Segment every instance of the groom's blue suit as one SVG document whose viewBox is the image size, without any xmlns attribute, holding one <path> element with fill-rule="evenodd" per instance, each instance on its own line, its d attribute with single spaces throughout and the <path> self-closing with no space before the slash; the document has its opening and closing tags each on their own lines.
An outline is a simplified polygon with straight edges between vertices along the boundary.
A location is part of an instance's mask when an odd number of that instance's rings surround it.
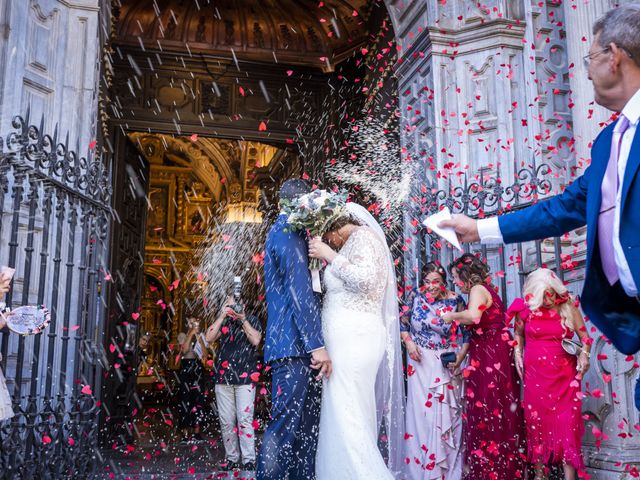
<svg viewBox="0 0 640 480">
<path fill-rule="evenodd" d="M 500 230 L 506 243 L 519 242 L 560 235 L 587 224 L 587 252 L 586 275 L 581 302 L 583 309 L 590 319 L 613 343 L 617 349 L 626 354 L 631 354 L 640 350 L 640 299 L 627 296 L 619 282 L 611 286 L 604 275 L 600 253 L 597 230 L 601 199 L 601 188 L 610 153 L 614 123 L 603 130 L 594 142 L 592 149 L 592 162 L 583 175 L 570 184 L 563 193 L 525 209 L 499 217 Z M 620 241 L 636 286 L 640 284 L 640 127 L 635 133 L 624 175 L 620 181 L 622 188 L 620 211 Z"/>
<path fill-rule="evenodd" d="M 322 338 L 319 298 L 313 293 L 310 273 L 308 267 L 308 245 L 304 238 L 297 233 L 286 230 L 286 215 L 280 215 L 268 234 L 265 249 L 265 280 L 268 314 L 265 348 L 265 361 L 270 364 L 272 373 L 272 398 L 271 419 L 264 435 L 257 465 L 257 480 L 306 480 L 315 478 L 315 456 L 317 441 L 320 401 L 320 383 L 314 379 L 314 372 L 310 367 L 310 352 L 325 345 Z"/>
</svg>

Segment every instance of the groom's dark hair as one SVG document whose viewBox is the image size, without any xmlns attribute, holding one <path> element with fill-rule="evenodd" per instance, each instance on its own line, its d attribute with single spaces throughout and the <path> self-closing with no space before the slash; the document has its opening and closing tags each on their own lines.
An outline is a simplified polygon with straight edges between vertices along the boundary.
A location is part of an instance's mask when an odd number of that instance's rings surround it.
<svg viewBox="0 0 640 480">
<path fill-rule="evenodd" d="M 280 188 L 279 197 L 280 200 L 286 199 L 287 200 L 291 200 L 311 192 L 311 188 L 309 184 L 305 181 L 301 179 L 289 179 L 284 182 Z"/>
</svg>

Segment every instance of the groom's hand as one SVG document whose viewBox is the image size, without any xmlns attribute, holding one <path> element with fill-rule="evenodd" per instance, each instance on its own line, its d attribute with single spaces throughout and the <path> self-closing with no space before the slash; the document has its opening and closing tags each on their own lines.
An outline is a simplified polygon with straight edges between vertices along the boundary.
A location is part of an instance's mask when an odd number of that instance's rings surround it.
<svg viewBox="0 0 640 480">
<path fill-rule="evenodd" d="M 311 352 L 311 368 L 316 370 L 320 370 L 319 374 L 315 378 L 320 381 L 323 377 L 328 379 L 332 372 L 332 363 L 327 351 L 324 347 Z"/>
<path fill-rule="evenodd" d="M 453 228 L 456 233 L 459 240 L 464 243 L 472 243 L 480 241 L 480 238 L 477 226 L 477 221 L 462 214 L 454 214 L 451 219 L 441 221 L 437 226 L 441 228 Z"/>
</svg>

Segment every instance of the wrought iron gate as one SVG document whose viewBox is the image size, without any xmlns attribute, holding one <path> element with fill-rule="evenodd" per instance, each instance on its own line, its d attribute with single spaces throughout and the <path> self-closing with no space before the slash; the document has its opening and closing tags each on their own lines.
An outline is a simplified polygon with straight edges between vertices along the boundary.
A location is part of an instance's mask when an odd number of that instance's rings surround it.
<svg viewBox="0 0 640 480">
<path fill-rule="evenodd" d="M 413 214 L 415 219 L 435 213 L 446 205 L 452 213 L 461 213 L 476 218 L 522 209 L 541 199 L 557 192 L 560 186 L 554 183 L 551 167 L 545 163 L 539 164 L 534 157 L 531 162 L 518 170 L 512 183 L 500 178 L 499 172 L 480 171 L 470 182 L 466 174 L 461 185 L 439 190 L 426 191 L 420 195 L 422 208 Z M 566 236 L 501 246 L 473 245 L 464 245 L 465 251 L 479 251 L 490 266 L 501 295 L 506 303 L 520 295 L 526 275 L 541 265 L 554 270 L 560 278 L 573 286 L 569 287 L 576 293 L 581 291 L 586 255 L 585 228 Z M 417 267 L 435 258 L 447 266 L 459 253 L 441 244 L 436 235 L 426 233 L 419 237 Z"/>
<path fill-rule="evenodd" d="M 9 307 L 30 304 L 46 305 L 52 313 L 51 325 L 40 335 L 25 337 L 3 331 L 1 340 L 2 365 L 13 400 L 14 418 L 0 424 L 0 468 L 3 478 L 85 478 L 96 468 L 98 452 L 97 444 L 99 403 L 95 398 L 101 387 L 101 375 L 107 361 L 103 346 L 103 334 L 107 307 L 103 292 L 106 277 L 111 217 L 110 204 L 112 194 L 108 173 L 101 158 L 90 150 L 87 157 L 81 157 L 69 148 L 69 137 L 61 139 L 56 128 L 52 136 L 42 133 L 43 119 L 39 128 L 29 124 L 29 113 L 25 118 L 15 117 L 12 125 L 15 130 L 0 140 L 0 263 L 17 269 L 6 301 Z"/>
</svg>

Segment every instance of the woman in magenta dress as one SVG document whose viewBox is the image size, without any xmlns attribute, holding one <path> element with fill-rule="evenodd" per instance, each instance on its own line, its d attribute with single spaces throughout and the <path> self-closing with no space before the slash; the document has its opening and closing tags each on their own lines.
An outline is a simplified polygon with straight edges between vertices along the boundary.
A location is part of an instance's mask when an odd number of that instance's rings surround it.
<svg viewBox="0 0 640 480">
<path fill-rule="evenodd" d="M 562 465 L 566 480 L 576 480 L 576 470 L 584 470 L 584 465 L 581 450 L 581 441 L 584 431 L 584 425 L 581 413 L 580 379 L 589 367 L 590 340 L 583 319 L 562 282 L 550 269 L 538 269 L 528 276 L 524 289 L 525 300 L 517 298 L 509 309 L 508 316 L 516 316 L 516 339 L 518 343 L 515 350 L 516 367 L 524 382 L 524 410 L 528 450 L 528 461 L 536 466 L 536 480 L 546 479 L 545 466 Z M 583 344 L 578 357 L 566 352 L 562 345 L 563 339 L 571 339 L 576 332 Z"/>
<path fill-rule="evenodd" d="M 523 416 L 519 399 L 520 385 L 513 358 L 513 338 L 506 323 L 503 304 L 491 284 L 488 266 L 473 254 L 464 254 L 449 266 L 455 282 L 462 292 L 469 294 L 467 311 L 446 313 L 442 318 L 446 323 L 455 321 L 468 326 L 472 331 L 468 356 L 470 365 L 464 370 L 465 384 L 464 388 L 466 404 L 464 418 L 464 435 L 466 450 L 465 480 L 516 480 L 525 478 L 525 450 Z"/>
</svg>

